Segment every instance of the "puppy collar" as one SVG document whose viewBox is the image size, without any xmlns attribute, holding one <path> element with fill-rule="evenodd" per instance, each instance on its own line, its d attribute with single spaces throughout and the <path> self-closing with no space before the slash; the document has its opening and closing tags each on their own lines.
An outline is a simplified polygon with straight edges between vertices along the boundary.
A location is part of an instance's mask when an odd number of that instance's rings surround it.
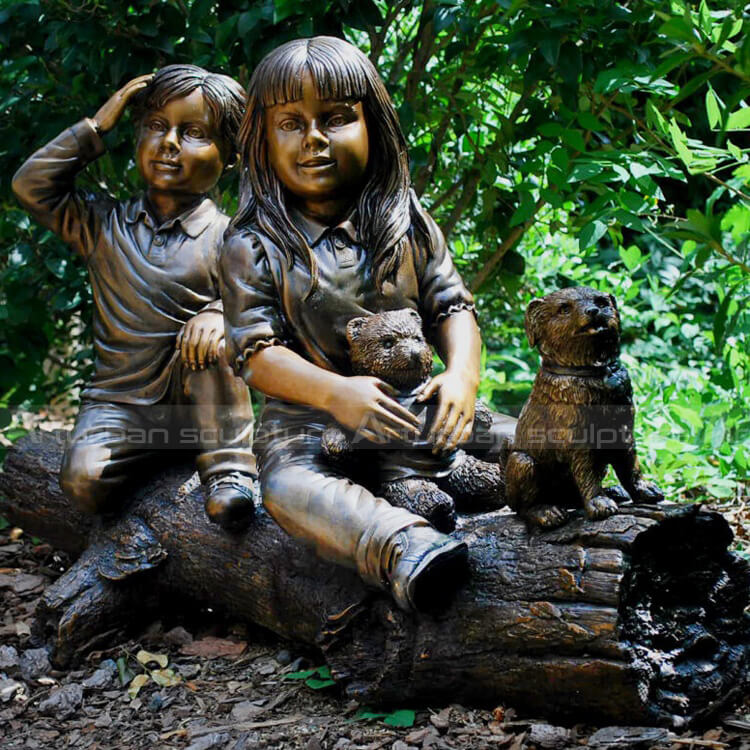
<svg viewBox="0 0 750 750">
<path fill-rule="evenodd" d="M 609 367 L 608 365 L 592 366 L 572 366 L 566 367 L 543 362 L 542 365 L 542 370 L 550 374 L 566 376 L 585 377 L 593 377 L 600 378 L 607 374 Z"/>
</svg>

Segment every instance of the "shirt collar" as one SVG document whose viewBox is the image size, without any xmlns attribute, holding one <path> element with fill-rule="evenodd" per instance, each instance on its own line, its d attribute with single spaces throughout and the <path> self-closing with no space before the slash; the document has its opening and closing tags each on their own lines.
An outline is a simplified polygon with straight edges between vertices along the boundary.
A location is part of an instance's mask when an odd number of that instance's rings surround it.
<svg viewBox="0 0 750 750">
<path fill-rule="evenodd" d="M 338 224 L 334 226 L 323 224 L 303 214 L 295 208 L 291 207 L 288 212 L 292 220 L 305 237 L 309 245 L 312 247 L 318 244 L 326 233 L 340 230 L 346 234 L 349 238 L 355 244 L 359 242 L 357 229 L 355 224 L 356 220 L 356 209 L 353 209 L 347 217 Z"/>
<path fill-rule="evenodd" d="M 158 226 L 156 220 L 151 211 L 145 195 L 142 195 L 132 200 L 126 211 L 125 219 L 128 223 L 133 224 L 141 220 L 152 229 L 156 228 L 160 230 L 172 229 L 178 222 L 185 233 L 193 239 L 197 238 L 215 219 L 218 213 L 218 209 L 213 201 L 206 197 L 198 204 L 177 217 L 173 218 Z"/>
</svg>

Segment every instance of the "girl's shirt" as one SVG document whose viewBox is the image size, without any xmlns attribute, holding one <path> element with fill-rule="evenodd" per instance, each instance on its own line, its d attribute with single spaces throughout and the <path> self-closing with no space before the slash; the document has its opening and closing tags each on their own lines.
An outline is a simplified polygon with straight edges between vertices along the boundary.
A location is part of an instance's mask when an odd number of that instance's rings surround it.
<svg viewBox="0 0 750 750">
<path fill-rule="evenodd" d="M 381 291 L 377 288 L 370 254 L 360 241 L 355 220 L 349 219 L 334 227 L 321 225 L 291 210 L 291 217 L 310 245 L 318 265 L 318 286 L 308 295 L 312 278 L 306 266 L 297 258 L 291 268 L 280 249 L 266 236 L 254 229 L 241 229 L 228 237 L 221 252 L 219 279 L 225 317 L 225 334 L 228 358 L 240 376 L 245 362 L 258 349 L 277 343 L 286 346 L 320 367 L 346 375 L 351 375 L 346 334 L 347 323 L 353 318 L 376 312 L 406 308 L 413 308 L 421 315 L 428 337 L 440 320 L 459 310 L 474 310 L 473 299 L 455 268 L 441 232 L 429 215 L 424 214 L 431 236 L 433 250 L 414 233 L 410 239 L 410 247 L 395 277 L 385 282 Z"/>
</svg>

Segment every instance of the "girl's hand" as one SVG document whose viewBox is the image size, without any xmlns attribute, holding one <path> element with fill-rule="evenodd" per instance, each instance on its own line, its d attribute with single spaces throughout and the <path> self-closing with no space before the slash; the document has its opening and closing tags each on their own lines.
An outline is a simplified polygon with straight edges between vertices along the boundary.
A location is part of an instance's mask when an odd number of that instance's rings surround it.
<svg viewBox="0 0 750 750">
<path fill-rule="evenodd" d="M 177 336 L 176 348 L 181 350 L 182 363 L 193 370 L 202 369 L 209 365 L 217 363 L 224 338 L 224 327 L 223 314 L 212 310 L 208 310 L 197 314 L 187 321 Z"/>
<path fill-rule="evenodd" d="M 465 375 L 446 370 L 423 385 L 417 392 L 417 402 L 423 402 L 438 393 L 438 408 L 427 438 L 428 442 L 434 443 L 433 454 L 453 449 L 470 438 L 473 424 L 476 396 L 476 390 Z"/>
<path fill-rule="evenodd" d="M 130 99 L 139 91 L 147 87 L 155 75 L 153 73 L 143 75 L 131 80 L 111 96 L 109 100 L 99 109 L 93 119 L 100 132 L 105 133 L 112 129 L 120 119 Z"/>
<path fill-rule="evenodd" d="M 418 418 L 392 398 L 398 391 L 376 377 L 360 376 L 343 377 L 333 392 L 329 394 L 327 410 L 341 425 L 375 443 L 383 443 L 389 440 L 403 441 L 418 438 L 420 431 L 420 424 Z"/>
</svg>

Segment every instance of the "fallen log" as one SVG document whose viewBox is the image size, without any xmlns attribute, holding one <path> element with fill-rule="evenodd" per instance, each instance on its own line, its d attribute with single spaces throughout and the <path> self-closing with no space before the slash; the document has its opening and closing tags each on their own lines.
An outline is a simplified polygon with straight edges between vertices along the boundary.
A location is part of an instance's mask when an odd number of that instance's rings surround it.
<svg viewBox="0 0 750 750">
<path fill-rule="evenodd" d="M 400 704 L 453 701 L 486 705 L 502 703 L 538 715 L 634 724 L 655 723 L 678 727 L 704 719 L 746 694 L 750 651 L 750 566 L 728 550 L 733 535 L 722 515 L 693 506 L 624 507 L 619 514 L 599 523 L 577 518 L 559 530 L 531 534 L 514 514 L 495 512 L 461 518 L 456 532 L 470 547 L 471 577 L 448 609 L 438 615 L 410 616 L 396 609 L 388 597 L 365 590 L 355 574 L 324 562 L 280 530 L 261 508 L 248 532 L 233 537 L 207 522 L 198 481 L 187 464 L 164 468 L 135 493 L 122 516 L 101 521 L 82 516 L 70 507 L 56 484 L 63 445 L 51 434 L 35 433 L 21 440 L 8 453 L 0 480 L 0 513 L 19 526 L 80 557 L 43 595 L 36 617 L 35 636 L 49 645 L 57 665 L 71 664 L 103 637 L 110 640 L 137 612 L 164 606 L 165 596 L 191 607 L 201 603 L 258 624 L 284 637 L 319 647 L 344 691 L 362 702 Z"/>
</svg>

